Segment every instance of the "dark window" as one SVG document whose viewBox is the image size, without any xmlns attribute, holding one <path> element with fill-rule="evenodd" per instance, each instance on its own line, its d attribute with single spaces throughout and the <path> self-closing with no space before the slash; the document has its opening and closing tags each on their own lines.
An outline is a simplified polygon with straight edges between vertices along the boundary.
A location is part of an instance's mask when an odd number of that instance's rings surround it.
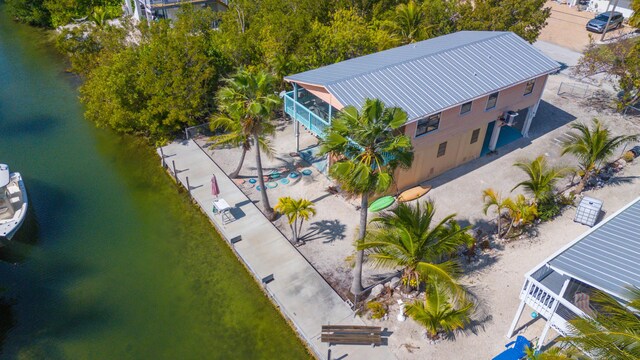
<svg viewBox="0 0 640 360">
<path fill-rule="evenodd" d="M 447 142 L 444 142 L 439 145 L 438 150 L 437 157 L 440 157 L 445 155 L 446 150 Z"/>
<path fill-rule="evenodd" d="M 433 131 L 438 129 L 439 125 L 440 117 L 441 113 L 438 113 L 422 119 L 418 121 L 416 132 L 416 137 Z"/>
<path fill-rule="evenodd" d="M 500 92 L 497 92 L 490 95 L 487 102 L 486 110 L 489 110 L 495 108 L 496 106 L 499 93 Z"/>
<path fill-rule="evenodd" d="M 526 83 L 524 95 L 527 95 L 532 93 L 534 88 L 535 82 L 535 80 L 531 80 Z"/>
<path fill-rule="evenodd" d="M 472 101 L 468 101 L 470 102 L 464 103 L 461 107 L 461 109 L 460 114 L 464 114 L 469 112 L 470 110 L 471 112 L 472 105 Z"/>
<path fill-rule="evenodd" d="M 472 134 L 470 144 L 473 144 L 477 142 L 479 137 L 480 129 L 475 129 Z"/>
</svg>

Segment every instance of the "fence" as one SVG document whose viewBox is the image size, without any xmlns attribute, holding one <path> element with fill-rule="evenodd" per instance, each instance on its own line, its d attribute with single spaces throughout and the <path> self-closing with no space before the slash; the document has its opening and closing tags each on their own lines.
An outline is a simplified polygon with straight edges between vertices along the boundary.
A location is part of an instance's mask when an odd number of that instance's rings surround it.
<svg viewBox="0 0 640 360">
<path fill-rule="evenodd" d="M 561 82 L 560 86 L 558 90 L 557 95 L 564 96 L 570 96 L 580 98 L 585 98 L 589 97 L 592 92 L 591 86 L 587 84 L 573 83 Z"/>
</svg>

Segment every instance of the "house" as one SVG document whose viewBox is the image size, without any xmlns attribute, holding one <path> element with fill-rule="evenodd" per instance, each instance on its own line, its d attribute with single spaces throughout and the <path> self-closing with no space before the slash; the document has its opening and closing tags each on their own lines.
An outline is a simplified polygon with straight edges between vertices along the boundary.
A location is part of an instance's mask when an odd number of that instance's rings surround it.
<svg viewBox="0 0 640 360">
<path fill-rule="evenodd" d="M 191 4 L 195 6 L 206 7 L 210 7 L 215 11 L 224 11 L 228 6 L 228 0 L 125 0 L 124 5 L 127 12 L 129 14 L 138 20 L 145 19 L 148 21 L 161 18 L 175 19 L 180 6 L 184 4 Z"/>
<path fill-rule="evenodd" d="M 569 330 L 569 321 L 577 317 L 587 317 L 593 313 L 594 308 L 590 301 L 591 292 L 597 289 L 609 294 L 623 304 L 630 301 L 630 294 L 628 287 L 640 287 L 640 221 L 640 197 L 600 224 L 552 255 L 526 274 L 524 284 L 520 293 L 521 302 L 508 332 L 508 337 L 512 337 L 525 306 L 533 311 L 532 316 L 543 318 L 546 322 L 538 342 L 538 347 L 542 346 L 549 330 L 552 328 L 561 335 L 567 335 Z"/>
<path fill-rule="evenodd" d="M 632 5 L 632 0 L 590 0 L 585 2 L 588 2 L 587 9 L 590 11 L 601 13 L 613 10 L 615 4 L 615 11 L 622 13 L 624 17 L 628 19 L 634 13 Z M 581 2 L 578 0 L 571 0 L 569 3 L 570 6 L 576 6 Z"/>
<path fill-rule="evenodd" d="M 284 109 L 295 121 L 297 137 L 301 125 L 318 137 L 323 137 L 323 131 L 342 108 L 351 105 L 359 108 L 366 98 L 378 98 L 388 106 L 398 106 L 408 113 L 408 120 L 402 130 L 412 141 L 415 153 L 413 167 L 395 176 L 397 189 L 408 188 L 440 174 L 447 170 L 476 158 L 522 136 L 526 137 L 536 113 L 548 75 L 559 70 L 559 65 L 512 32 L 462 31 L 356 58 L 297 74 L 284 77 L 295 89 L 284 95 Z"/>
</svg>

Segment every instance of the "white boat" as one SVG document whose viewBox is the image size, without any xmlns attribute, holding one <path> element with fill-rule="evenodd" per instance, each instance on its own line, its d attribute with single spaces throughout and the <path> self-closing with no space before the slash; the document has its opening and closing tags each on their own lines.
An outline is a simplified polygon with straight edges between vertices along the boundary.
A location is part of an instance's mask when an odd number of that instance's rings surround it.
<svg viewBox="0 0 640 360">
<path fill-rule="evenodd" d="M 27 193 L 21 176 L 18 172 L 10 173 L 8 165 L 4 164 L 0 164 L 0 238 L 5 238 L 10 240 L 21 226 L 25 218 L 28 204 Z"/>
</svg>

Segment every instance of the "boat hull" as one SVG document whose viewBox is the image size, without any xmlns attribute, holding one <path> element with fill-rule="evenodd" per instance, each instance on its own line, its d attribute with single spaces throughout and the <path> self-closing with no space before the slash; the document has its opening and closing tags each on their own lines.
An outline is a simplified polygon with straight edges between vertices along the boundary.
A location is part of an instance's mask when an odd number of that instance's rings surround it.
<svg viewBox="0 0 640 360">
<path fill-rule="evenodd" d="M 11 180 L 17 182 L 21 193 L 22 199 L 22 203 L 20 207 L 16 212 L 16 215 L 11 219 L 0 221 L 0 239 L 11 240 L 24 222 L 26 215 L 28 204 L 28 199 L 26 189 L 20 173 L 11 173 Z"/>
</svg>

